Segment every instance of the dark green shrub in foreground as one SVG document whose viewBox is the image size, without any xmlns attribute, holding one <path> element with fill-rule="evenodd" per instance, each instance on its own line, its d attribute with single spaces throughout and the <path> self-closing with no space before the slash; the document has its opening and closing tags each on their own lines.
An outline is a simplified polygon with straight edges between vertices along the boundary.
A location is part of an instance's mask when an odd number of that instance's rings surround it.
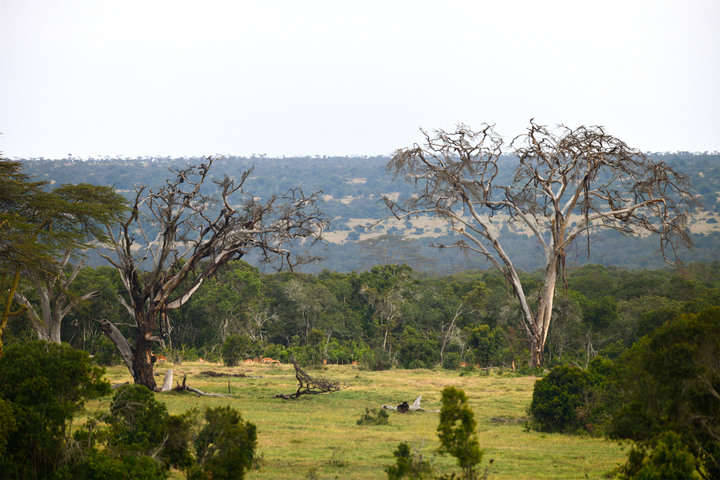
<svg viewBox="0 0 720 480">
<path fill-rule="evenodd" d="M 598 356 L 590 364 L 587 370 L 572 366 L 560 366 L 553 369 L 543 378 L 537 381 L 534 388 L 532 401 L 529 410 L 530 419 L 529 427 L 540 431 L 572 433 L 582 431 L 595 434 L 603 428 L 606 421 L 606 408 L 602 401 L 606 383 L 612 374 L 614 366 L 610 360 Z"/>
<path fill-rule="evenodd" d="M 200 431 L 194 444 L 197 462 L 188 472 L 187 479 L 192 480 L 220 480 L 243 479 L 246 471 L 250 468 L 254 460 L 257 441 L 257 434 L 255 425 L 249 422 L 244 421 L 239 413 L 229 406 L 206 409 L 205 415 L 206 424 Z"/>
<path fill-rule="evenodd" d="M 67 431 L 73 416 L 81 410 L 85 400 L 99 397 L 110 393 L 110 385 L 102 379 L 103 369 L 93 366 L 87 353 L 74 349 L 68 345 L 32 341 L 27 343 L 7 345 L 0 360 L 0 450 L 4 449 L 0 458 L 0 472 L 3 479 L 26 478 L 48 478 L 68 461 L 69 455 L 67 437 Z"/>
<path fill-rule="evenodd" d="M 619 360 L 618 377 L 608 388 L 613 393 L 607 397 L 612 417 L 609 430 L 611 438 L 632 440 L 637 443 L 635 457 L 630 459 L 629 465 L 638 464 L 637 458 L 642 453 L 642 466 L 629 472 L 645 472 L 653 469 L 652 465 L 669 463 L 663 458 L 685 458 L 684 450 L 693 456 L 696 470 L 701 477 L 720 480 L 720 395 L 720 307 L 713 307 L 696 314 L 683 314 L 664 324 L 648 336 L 641 339 Z M 626 478 L 672 478 L 656 476 L 629 476 Z"/>
<path fill-rule="evenodd" d="M 619 480 L 690 480 L 698 478 L 696 474 L 694 457 L 683 443 L 678 435 L 672 432 L 667 432 L 658 437 L 651 446 L 634 446 L 629 453 L 627 463 L 619 469 Z"/>
<path fill-rule="evenodd" d="M 589 374 L 578 367 L 570 366 L 560 366 L 551 370 L 544 378 L 537 380 L 534 388 L 532 401 L 529 410 L 532 428 L 547 432 L 574 432 L 584 428 L 584 422 L 590 407 L 589 400 L 591 382 Z"/>
</svg>

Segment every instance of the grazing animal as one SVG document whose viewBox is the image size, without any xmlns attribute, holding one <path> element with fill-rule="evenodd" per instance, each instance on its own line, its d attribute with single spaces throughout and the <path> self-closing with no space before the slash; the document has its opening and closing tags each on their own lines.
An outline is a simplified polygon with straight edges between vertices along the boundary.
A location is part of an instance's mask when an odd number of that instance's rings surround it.
<svg viewBox="0 0 720 480">
<path fill-rule="evenodd" d="M 204 364 L 205 362 L 203 358 L 199 358 L 199 363 Z"/>
<path fill-rule="evenodd" d="M 266 357 L 262 359 L 262 363 L 265 364 L 279 364 L 281 363 L 277 360 L 267 357 Z"/>
</svg>

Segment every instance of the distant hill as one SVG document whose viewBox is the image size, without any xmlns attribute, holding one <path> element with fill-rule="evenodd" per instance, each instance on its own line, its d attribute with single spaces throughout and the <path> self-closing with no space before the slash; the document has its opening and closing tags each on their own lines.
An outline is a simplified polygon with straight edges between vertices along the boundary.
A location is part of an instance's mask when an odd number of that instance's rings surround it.
<svg viewBox="0 0 720 480">
<path fill-rule="evenodd" d="M 321 207 L 331 222 L 322 254 L 325 260 L 305 269 L 311 273 L 326 269 L 343 272 L 366 269 L 380 263 L 406 263 L 420 271 L 446 273 L 464 269 L 485 268 L 489 265 L 485 260 L 448 249 L 440 250 L 430 247 L 430 243 L 452 243 L 456 239 L 447 226 L 428 217 L 406 222 L 385 221 L 372 230 L 366 230 L 365 225 L 388 216 L 388 211 L 380 199 L 382 195 L 404 197 L 412 194 L 411 186 L 401 181 L 394 181 L 385 168 L 388 157 L 339 157 L 249 158 L 229 156 L 215 162 L 213 176 L 237 176 L 249 168 L 255 169 L 246 184 L 253 195 L 263 198 L 299 186 L 306 192 L 323 191 Z M 85 182 L 102 185 L 113 185 L 119 192 L 132 193 L 136 185 L 157 185 L 170 175 L 168 169 L 201 162 L 202 158 L 146 158 L 128 159 L 22 159 L 26 172 L 35 178 L 57 184 Z M 695 250 L 680 252 L 683 261 L 711 261 L 720 258 L 720 154 L 695 154 L 682 152 L 653 154 L 653 158 L 663 161 L 689 176 L 694 190 L 702 202 L 702 208 L 696 213 L 691 229 L 696 246 Z M 592 263 L 630 268 L 659 268 L 665 264 L 657 251 L 657 242 L 647 238 L 624 237 L 614 232 L 605 232 L 592 238 L 591 255 L 588 259 L 586 243 L 568 253 L 568 265 Z M 541 254 L 534 241 L 503 226 L 504 245 L 517 266 L 528 271 L 542 266 Z M 499 174 L 510 177 L 512 158 L 504 161 L 506 168 Z M 100 263 L 99 258 L 93 258 L 91 263 Z"/>
</svg>

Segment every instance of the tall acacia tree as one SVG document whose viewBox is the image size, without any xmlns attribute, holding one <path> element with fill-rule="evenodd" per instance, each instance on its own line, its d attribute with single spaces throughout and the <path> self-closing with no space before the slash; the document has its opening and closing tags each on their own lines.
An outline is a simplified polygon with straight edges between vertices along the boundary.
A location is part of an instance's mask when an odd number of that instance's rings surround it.
<svg viewBox="0 0 720 480">
<path fill-rule="evenodd" d="M 18 162 L 0 159 L 0 289 L 3 314 L 0 318 L 0 354 L 2 350 L 2 337 L 9 319 L 25 311 L 31 304 L 17 291 L 22 276 L 30 277 L 38 287 L 44 316 L 31 316 L 32 323 L 40 338 L 60 343 L 60 322 L 73 303 L 67 293 L 67 288 L 74 278 L 74 274 L 66 275 L 64 269 L 70 259 L 82 250 L 93 246 L 93 240 L 105 240 L 105 228 L 121 219 L 125 209 L 125 199 L 111 187 L 86 184 L 69 184 L 50 189 L 48 183 L 33 181 L 22 170 L 22 165 Z"/>
<path fill-rule="evenodd" d="M 543 350 L 551 322 L 556 283 L 564 268 L 566 251 L 572 243 L 586 238 L 589 253 L 591 235 L 602 229 L 609 229 L 630 235 L 654 234 L 658 236 L 660 249 L 667 262 L 677 262 L 676 245 L 691 245 L 686 231 L 691 210 L 696 204 L 687 179 L 663 162 L 657 162 L 596 126 L 571 129 L 563 125 L 554 130 L 531 121 L 527 133 L 514 139 L 508 149 L 516 162 L 514 174 L 508 182 L 500 177 L 499 163 L 514 161 L 504 155 L 504 142 L 487 123 L 477 132 L 462 124 L 452 132 L 437 130 L 433 136 L 423 130 L 424 144 L 398 150 L 387 165 L 396 178 L 401 177 L 415 185 L 417 195 L 404 202 L 395 202 L 385 197 L 386 204 L 398 220 L 419 215 L 433 215 L 447 222 L 463 238 L 453 244 L 435 246 L 458 248 L 484 256 L 502 273 L 519 301 L 522 313 L 522 327 L 530 344 L 531 366 L 544 365 Z M 536 239 L 544 255 L 544 281 L 536 298 L 524 289 L 515 266 L 501 244 L 498 223 L 507 223 L 528 233 Z"/>
<path fill-rule="evenodd" d="M 208 156 L 201 165 L 170 171 L 174 176 L 158 188 L 137 187 L 129 218 L 121 226 L 119 232 L 110 232 L 114 246 L 114 255 L 102 254 L 120 273 L 127 295 L 119 299 L 133 319 L 131 326 L 135 334 L 133 347 L 118 328 L 107 320 L 100 320 L 101 326 L 118 348 L 135 382 L 151 389 L 157 389 L 153 374 L 152 349 L 155 343 L 164 344 L 172 328 L 167 312 L 184 305 L 205 280 L 230 261 L 242 258 L 252 252 L 259 255 L 261 261 L 274 262 L 278 268 L 292 268 L 300 263 L 311 261 L 312 257 L 292 254 L 290 248 L 300 248 L 305 241 L 321 239 L 326 221 L 317 207 L 317 193 L 306 197 L 299 188 L 262 200 L 245 191 L 245 184 L 252 170 L 245 171 L 237 180 L 226 177 L 219 180 L 212 179 L 210 172 L 214 159 Z"/>
</svg>

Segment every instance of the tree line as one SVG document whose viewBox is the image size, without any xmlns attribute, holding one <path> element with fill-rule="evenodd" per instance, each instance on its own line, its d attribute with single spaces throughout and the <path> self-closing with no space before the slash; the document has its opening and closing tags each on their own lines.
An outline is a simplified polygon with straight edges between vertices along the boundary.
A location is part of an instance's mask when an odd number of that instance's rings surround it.
<svg viewBox="0 0 720 480">
<path fill-rule="evenodd" d="M 528 341 L 518 329 L 519 305 L 509 292 L 502 276 L 493 270 L 460 272 L 449 276 L 431 276 L 417 272 L 405 265 L 378 265 L 365 272 L 342 273 L 325 271 L 317 275 L 282 272 L 267 274 L 239 259 L 207 279 L 182 308 L 168 312 L 171 328 L 165 338 L 165 348 L 154 346 L 154 353 L 181 360 L 221 360 L 223 344 L 234 337 L 239 337 L 239 359 L 268 357 L 288 363 L 291 356 L 303 364 L 375 362 L 407 368 L 431 368 L 438 365 L 519 368 L 528 366 Z M 614 358 L 673 315 L 717 304 L 720 300 L 720 264 L 689 264 L 683 273 L 669 269 L 637 271 L 594 265 L 582 266 L 567 273 L 567 286 L 558 285 L 559 292 L 545 353 L 549 365 L 566 364 L 585 366 L 598 355 Z M 117 300 L 124 288 L 117 270 L 106 266 L 80 268 L 68 293 L 76 299 L 92 291 L 99 292 L 68 313 L 62 324 L 62 340 L 99 357 L 120 358 L 95 319 L 102 318 L 116 324 L 131 341 L 134 331 L 128 324 L 128 312 Z M 38 336 L 27 313 L 10 324 L 8 343 Z M 19 289 L 31 301 L 40 301 L 31 282 L 21 282 Z M 541 272 L 521 273 L 521 279 L 528 285 L 538 285 L 542 279 Z"/>
</svg>

